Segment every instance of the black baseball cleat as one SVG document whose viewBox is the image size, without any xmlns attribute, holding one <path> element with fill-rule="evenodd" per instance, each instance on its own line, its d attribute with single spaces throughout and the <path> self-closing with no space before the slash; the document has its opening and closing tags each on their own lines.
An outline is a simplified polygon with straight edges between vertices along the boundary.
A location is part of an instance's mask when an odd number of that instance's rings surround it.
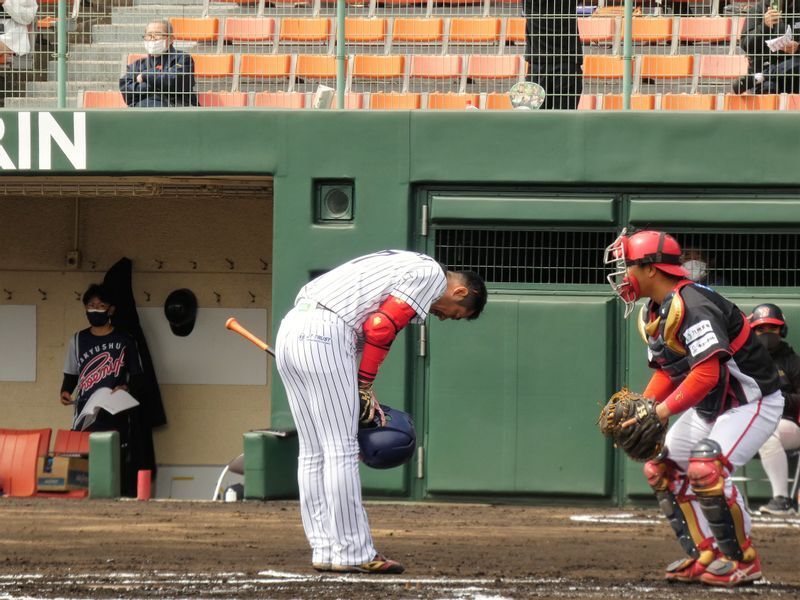
<svg viewBox="0 0 800 600">
<path fill-rule="evenodd" d="M 795 513 L 792 502 L 788 497 L 782 496 L 778 496 L 771 499 L 767 504 L 760 507 L 759 512 L 772 515 L 781 516 L 791 515 Z"/>
</svg>

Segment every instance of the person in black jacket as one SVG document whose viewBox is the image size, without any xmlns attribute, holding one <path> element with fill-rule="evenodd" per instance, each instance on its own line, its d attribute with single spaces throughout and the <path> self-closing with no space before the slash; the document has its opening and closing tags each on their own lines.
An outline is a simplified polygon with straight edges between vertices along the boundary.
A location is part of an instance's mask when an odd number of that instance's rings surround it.
<svg viewBox="0 0 800 600">
<path fill-rule="evenodd" d="M 747 56 L 749 65 L 748 75 L 733 83 L 732 90 L 736 94 L 746 92 L 763 94 L 792 93 L 800 92 L 800 55 L 797 50 L 800 46 L 800 5 L 794 0 L 767 0 L 756 6 L 748 17 L 745 29 L 740 41 L 740 47 Z M 765 42 L 785 35 L 789 26 L 792 31 L 792 40 L 775 51 L 770 50 Z"/>
<path fill-rule="evenodd" d="M 576 109 L 582 90 L 582 47 L 577 33 L 576 0 L 525 0 L 523 9 L 526 20 L 526 38 L 525 59 L 528 64 L 527 80 L 537 83 L 545 89 L 546 97 L 542 109 Z"/>
<path fill-rule="evenodd" d="M 172 44 L 172 28 L 169 20 L 159 20 L 148 23 L 144 37 L 144 46 L 148 56 L 134 62 L 128 66 L 125 76 L 120 79 L 120 90 L 128 106 L 136 107 L 198 106 L 195 90 L 194 63 L 190 55 L 175 49 Z"/>
<path fill-rule="evenodd" d="M 785 400 L 783 415 L 776 430 L 759 451 L 762 464 L 771 484 L 773 497 L 768 504 L 760 507 L 760 512 L 778 515 L 794 514 L 792 499 L 788 498 L 788 462 L 785 450 L 800 448 L 800 358 L 784 340 L 788 330 L 781 308 L 773 304 L 762 304 L 755 308 L 749 319 L 759 341 L 766 347 L 778 368 L 781 387 Z"/>
</svg>

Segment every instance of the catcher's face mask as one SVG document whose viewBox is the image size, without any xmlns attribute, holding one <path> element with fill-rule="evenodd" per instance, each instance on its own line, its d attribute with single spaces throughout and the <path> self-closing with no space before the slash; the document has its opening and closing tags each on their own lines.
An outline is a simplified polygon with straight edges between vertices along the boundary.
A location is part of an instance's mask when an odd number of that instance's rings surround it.
<svg viewBox="0 0 800 600">
<path fill-rule="evenodd" d="M 635 303 L 640 297 L 640 288 L 637 280 L 628 273 L 628 266 L 626 260 L 626 248 L 629 239 L 626 235 L 626 229 L 623 229 L 618 238 L 604 250 L 604 264 L 608 265 L 614 270 L 606 277 L 613 291 L 621 298 L 625 305 L 624 319 L 628 317 L 633 310 Z"/>
</svg>

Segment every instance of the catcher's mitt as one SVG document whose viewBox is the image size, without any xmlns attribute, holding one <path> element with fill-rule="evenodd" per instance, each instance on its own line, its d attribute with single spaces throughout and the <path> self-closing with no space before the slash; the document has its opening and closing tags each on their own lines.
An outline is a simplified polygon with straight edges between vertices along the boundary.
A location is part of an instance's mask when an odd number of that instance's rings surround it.
<svg viewBox="0 0 800 600">
<path fill-rule="evenodd" d="M 598 425 L 602 434 L 614 438 L 615 446 L 624 450 L 631 459 L 642 462 L 652 459 L 662 450 L 667 428 L 660 420 L 657 415 L 655 401 L 623 388 L 612 396 L 602 409 L 598 421 Z M 636 421 L 623 429 L 622 424 L 631 419 Z"/>
</svg>

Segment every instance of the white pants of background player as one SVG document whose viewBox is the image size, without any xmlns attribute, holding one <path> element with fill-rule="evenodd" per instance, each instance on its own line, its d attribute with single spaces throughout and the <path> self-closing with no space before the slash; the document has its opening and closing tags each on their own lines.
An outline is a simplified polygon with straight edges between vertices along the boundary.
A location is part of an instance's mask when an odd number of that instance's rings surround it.
<svg viewBox="0 0 800 600">
<path fill-rule="evenodd" d="M 785 450 L 800 449 L 800 426 L 795 422 L 785 419 L 781 419 L 776 430 L 768 439 L 761 448 L 759 452 L 764 470 L 768 477 L 771 485 L 773 497 L 788 497 L 788 461 Z"/>
<path fill-rule="evenodd" d="M 316 306 L 314 302 L 301 302 L 282 320 L 276 340 L 277 367 L 287 392 L 290 409 L 298 432 L 299 442 L 298 477 L 302 521 L 306 536 L 312 548 L 312 564 L 357 565 L 371 561 L 376 554 L 362 501 L 359 471 L 357 432 L 359 405 L 357 386 L 356 335 L 336 314 Z"/>
<path fill-rule="evenodd" d="M 783 397 L 779 391 L 756 401 L 728 410 L 711 423 L 701 418 L 693 408 L 685 411 L 675 423 L 671 425 L 668 431 L 665 444 L 668 449 L 668 458 L 677 463 L 684 475 L 688 467 L 691 450 L 700 441 L 707 438 L 714 440 L 721 446 L 723 454 L 736 470 L 748 462 L 775 430 L 783 410 Z M 704 538 L 713 537 L 707 521 L 698 502 L 692 499 L 692 505 Z M 740 505 L 744 519 L 745 533 L 749 536 L 751 525 L 750 517 L 745 507 L 741 493 L 736 490 L 736 502 Z M 730 479 L 726 477 L 724 490 L 726 498 L 730 499 L 734 492 L 734 486 Z M 694 495 L 690 486 L 687 495 Z"/>
</svg>

